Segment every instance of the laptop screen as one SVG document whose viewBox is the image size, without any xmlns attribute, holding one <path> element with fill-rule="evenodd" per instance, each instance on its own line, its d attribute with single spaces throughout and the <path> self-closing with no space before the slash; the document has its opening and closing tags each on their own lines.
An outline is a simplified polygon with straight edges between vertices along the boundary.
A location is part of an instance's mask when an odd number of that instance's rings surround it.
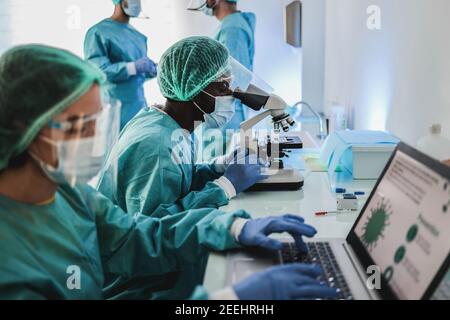
<svg viewBox="0 0 450 320">
<path fill-rule="evenodd" d="M 355 238 L 364 254 L 370 258 L 365 260 L 372 262 L 380 268 L 384 285 L 388 286 L 391 293 L 399 299 L 420 299 L 424 297 L 431 284 L 442 267 L 447 263 L 450 250 L 450 183 L 448 179 L 448 175 L 444 176 L 405 152 L 400 147 L 393 156 L 382 178 L 376 186 L 352 230 Z M 446 168 L 437 162 L 430 162 L 442 168 Z"/>
</svg>

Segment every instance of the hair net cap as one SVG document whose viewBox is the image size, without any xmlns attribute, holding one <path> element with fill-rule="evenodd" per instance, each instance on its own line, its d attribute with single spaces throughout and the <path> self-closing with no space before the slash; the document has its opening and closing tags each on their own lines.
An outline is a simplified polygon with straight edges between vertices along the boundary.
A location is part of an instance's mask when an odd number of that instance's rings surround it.
<svg viewBox="0 0 450 320">
<path fill-rule="evenodd" d="M 121 3 L 122 0 L 112 0 L 113 4 L 117 5 Z"/>
<path fill-rule="evenodd" d="M 165 52 L 162 57 L 158 66 L 158 82 L 162 93 L 164 97 L 177 101 L 190 101 L 212 82 L 230 70 L 228 49 L 218 42 L 208 37 L 198 36 L 194 36 L 182 40 L 176 43 Z"/>
<path fill-rule="evenodd" d="M 93 66 L 70 52 L 42 45 L 27 45 L 16 47 L 5 52 L 0 58 L 0 170 L 7 167 L 10 159 L 23 153 L 39 132 L 52 118 L 62 112 L 89 91 L 94 83 L 102 84 L 105 80 L 104 74 Z"/>
</svg>

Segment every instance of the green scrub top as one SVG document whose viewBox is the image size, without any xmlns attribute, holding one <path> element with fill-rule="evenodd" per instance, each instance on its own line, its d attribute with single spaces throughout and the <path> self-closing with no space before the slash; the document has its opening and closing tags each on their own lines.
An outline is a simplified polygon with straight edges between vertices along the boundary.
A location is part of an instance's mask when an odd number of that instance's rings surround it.
<svg viewBox="0 0 450 320">
<path fill-rule="evenodd" d="M 246 212 L 224 213 L 218 210 L 200 209 L 176 213 L 176 209 L 171 206 L 161 206 L 153 212 L 154 218 L 143 215 L 134 216 L 126 213 L 97 191 L 87 185 L 74 188 L 62 186 L 58 189 L 55 199 L 52 203 L 40 206 L 23 204 L 0 195 L 0 288 L 0 299 L 101 299 L 106 298 L 103 289 L 108 279 L 122 278 L 133 284 L 134 294 L 133 299 L 151 299 L 153 291 L 157 291 L 166 285 L 162 282 L 140 281 L 177 271 L 205 257 L 209 250 L 223 250 L 239 246 L 228 230 L 236 217 L 249 217 Z"/>
<path fill-rule="evenodd" d="M 197 208 L 217 208 L 228 204 L 228 198 L 222 188 L 211 181 L 221 177 L 209 164 L 195 164 L 193 159 L 194 149 L 190 134 L 181 128 L 173 118 L 157 108 L 151 107 L 142 110 L 122 131 L 118 142 L 113 148 L 105 167 L 100 176 L 97 189 L 105 195 L 124 210 L 130 213 L 141 213 L 149 215 L 161 204 L 176 204 L 180 211 Z M 117 169 L 113 166 L 118 163 Z"/>
<path fill-rule="evenodd" d="M 131 214 L 140 214 L 153 216 L 156 209 L 161 205 L 169 205 L 176 213 L 191 209 L 204 208 L 205 212 L 214 212 L 216 208 L 228 204 L 228 198 L 222 188 L 210 181 L 219 177 L 210 165 L 194 165 L 192 159 L 193 150 L 190 134 L 179 126 L 177 122 L 168 115 L 157 108 L 144 108 L 130 121 L 121 133 L 118 143 L 113 148 L 106 165 L 100 176 L 97 189 L 125 211 Z M 154 295 L 154 299 L 179 299 L 188 297 L 195 286 L 202 283 L 207 261 L 207 256 L 191 265 L 186 265 L 179 273 L 166 275 L 157 279 L 147 279 L 147 282 L 158 282 L 164 281 L 170 288 Z M 108 296 L 116 296 L 115 292 L 117 287 L 122 288 L 131 286 L 118 280 L 108 285 Z M 122 298 L 134 297 L 133 289 L 129 288 L 121 293 Z"/>
<path fill-rule="evenodd" d="M 109 96 L 122 102 L 121 117 L 121 129 L 136 115 L 141 108 L 147 105 L 144 92 L 144 82 L 150 78 L 142 74 L 130 75 L 127 67 L 128 63 L 134 62 L 142 58 L 147 57 L 147 37 L 138 31 L 128 23 L 121 23 L 110 18 L 103 20 L 89 29 L 86 35 L 84 45 L 84 51 L 85 59 L 91 62 L 102 70 L 106 74 L 109 84 L 107 88 Z"/>
<path fill-rule="evenodd" d="M 228 48 L 230 55 L 248 69 L 253 71 L 253 66 L 255 50 L 255 36 L 254 36 L 256 24 L 256 18 L 255 14 L 248 12 L 236 12 L 225 17 L 221 22 L 219 29 L 214 38 Z"/>
</svg>

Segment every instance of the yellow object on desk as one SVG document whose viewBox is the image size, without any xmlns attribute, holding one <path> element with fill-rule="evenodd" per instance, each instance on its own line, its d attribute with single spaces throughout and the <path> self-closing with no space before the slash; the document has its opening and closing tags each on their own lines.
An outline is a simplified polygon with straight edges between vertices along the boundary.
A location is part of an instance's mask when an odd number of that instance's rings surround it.
<svg viewBox="0 0 450 320">
<path fill-rule="evenodd" d="M 321 162 L 319 154 L 306 154 L 308 155 L 303 155 L 303 159 L 304 159 L 307 170 L 314 172 L 327 172 L 328 170 L 327 166 L 325 165 Z M 339 165 L 336 169 L 336 172 L 341 172 L 341 169 Z"/>
</svg>

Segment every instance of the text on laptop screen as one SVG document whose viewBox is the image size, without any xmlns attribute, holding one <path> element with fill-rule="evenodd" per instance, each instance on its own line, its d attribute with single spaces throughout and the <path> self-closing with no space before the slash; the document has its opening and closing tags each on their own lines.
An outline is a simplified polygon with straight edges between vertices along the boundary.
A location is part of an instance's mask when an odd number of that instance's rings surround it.
<svg viewBox="0 0 450 320">
<path fill-rule="evenodd" d="M 450 185 L 448 180 L 399 150 L 395 156 L 384 177 L 379 184 L 358 223 L 355 227 L 355 232 L 365 247 L 375 263 L 380 268 L 384 278 L 394 293 L 401 299 L 420 299 L 424 293 L 449 254 L 450 246 Z"/>
</svg>

